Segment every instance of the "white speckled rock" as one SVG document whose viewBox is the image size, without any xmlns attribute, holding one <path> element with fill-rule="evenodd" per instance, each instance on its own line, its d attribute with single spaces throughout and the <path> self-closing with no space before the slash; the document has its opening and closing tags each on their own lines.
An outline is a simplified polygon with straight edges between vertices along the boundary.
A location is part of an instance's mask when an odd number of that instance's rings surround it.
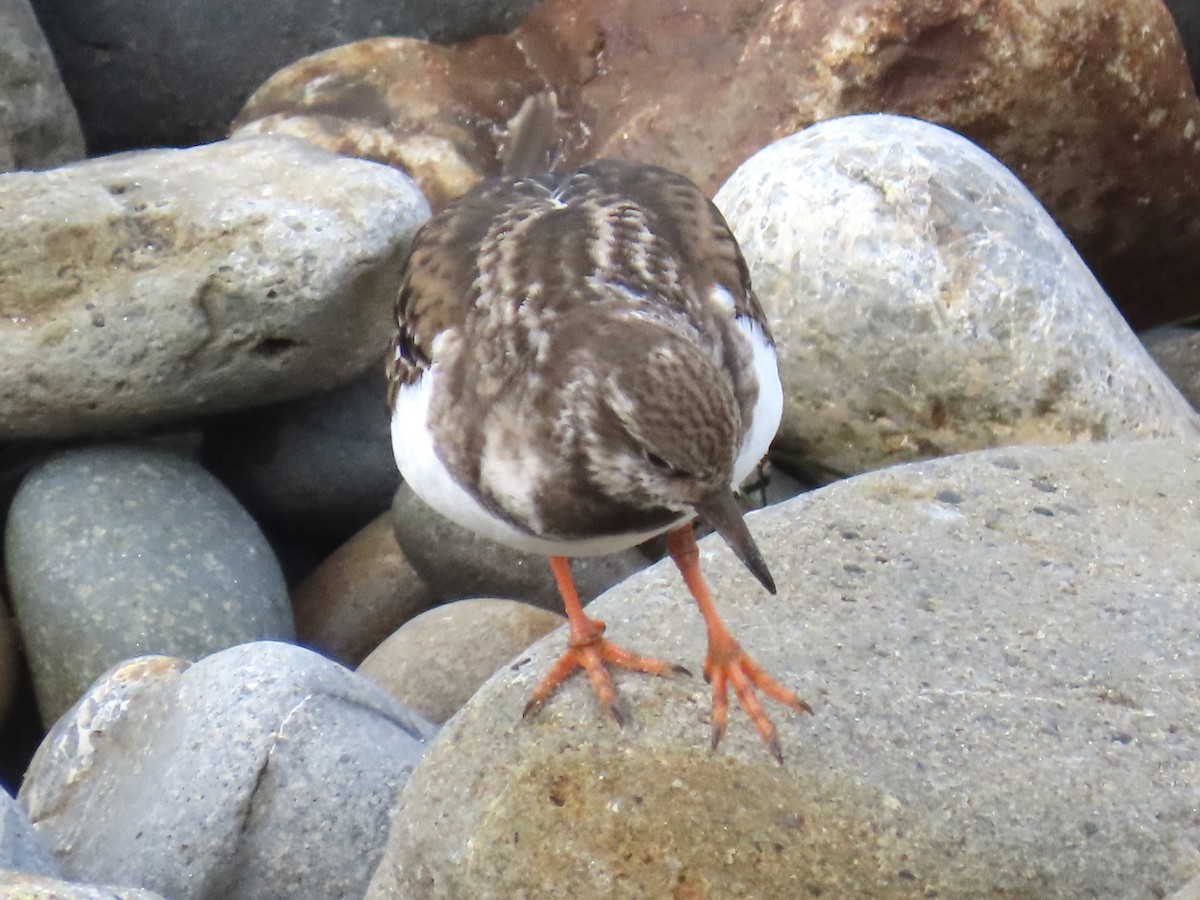
<svg viewBox="0 0 1200 900">
<path fill-rule="evenodd" d="M 122 445 L 84 448 L 55 455 L 27 475 L 11 507 L 5 530 L 6 567 L 17 622 L 24 641 L 43 721 L 49 724 L 73 704 L 92 681 L 115 663 L 134 656 L 161 653 L 196 659 L 225 647 L 262 638 L 291 638 L 294 632 L 286 585 L 272 551 L 256 524 L 220 483 L 191 460 L 149 447 Z"/>
<path fill-rule="evenodd" d="M 169 657 L 142 657 L 113 668 L 52 728 L 32 762 L 18 797 L 67 876 L 93 882 L 139 885 L 176 900 L 360 899 L 383 846 L 395 798 L 435 729 L 367 680 L 312 652 L 286 644 L 259 642 L 224 650 L 193 665 Z"/>
<path fill-rule="evenodd" d="M 263 138 L 224 142 L 182 150 L 144 151 L 93 160 L 45 172 L 0 175 L 0 277 L 5 289 L 0 327 L 0 437 L 59 436 L 105 432 L 201 414 L 260 405 L 330 388 L 373 365 L 386 345 L 400 264 L 411 236 L 428 215 L 428 206 L 407 175 L 383 166 L 339 157 L 288 138 Z"/>
<path fill-rule="evenodd" d="M 701 541 L 702 566 L 731 631 L 765 668 L 812 703 L 816 715 L 796 716 L 771 703 L 787 763 L 776 766 L 742 712 L 732 710 L 728 737 L 715 754 L 708 747 L 709 691 L 701 678 L 658 679 L 621 672 L 614 677 L 630 720 L 623 730 L 602 713 L 584 677 L 573 677 L 533 720 L 520 718 L 529 692 L 564 646 L 561 632 L 533 645 L 528 666 L 501 669 L 444 728 L 409 781 L 369 898 L 686 897 L 807 898 L 1138 898 L 1167 896 L 1200 874 L 1198 633 L 1200 445 L 1152 440 L 1066 447 L 998 449 L 894 468 L 849 479 L 750 516 L 749 523 L 780 587 L 777 598 L 766 595 L 717 538 Z M 666 561 L 610 590 L 589 608 L 609 625 L 608 635 L 631 649 L 697 668 L 706 647 L 704 627 L 670 563 Z"/>
<path fill-rule="evenodd" d="M 778 343 L 786 403 L 779 448 L 848 473 L 921 458 L 999 445 L 1196 434 L 1196 415 L 1148 356 L 1054 221 L 1011 172 L 970 142 L 939 126 L 891 115 L 867 115 L 828 120 L 768 146 L 741 165 L 715 197 L 741 244 Z"/>
</svg>

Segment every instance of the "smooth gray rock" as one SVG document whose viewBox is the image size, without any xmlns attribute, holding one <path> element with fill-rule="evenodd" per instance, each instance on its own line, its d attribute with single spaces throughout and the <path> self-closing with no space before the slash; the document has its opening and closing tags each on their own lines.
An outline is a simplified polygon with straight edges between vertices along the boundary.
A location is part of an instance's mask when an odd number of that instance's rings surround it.
<svg viewBox="0 0 1200 900">
<path fill-rule="evenodd" d="M 61 79 L 53 57 L 28 0 L 0 0 L 0 171 L 46 168 L 81 159 L 85 154 L 83 136 L 78 117 Z"/>
<path fill-rule="evenodd" d="M 5 315 L 0 318 L 0 437 L 50 437 L 119 431 L 199 415 L 259 406 L 333 388 L 376 364 L 388 340 L 400 264 L 411 236 L 428 215 L 428 206 L 408 177 L 388 167 L 339 157 L 287 138 L 255 138 L 184 150 L 145 151 L 85 162 L 45 172 L 0 174 L 0 279 L 5 287 Z"/>
<path fill-rule="evenodd" d="M 382 848 L 396 797 L 434 729 L 367 680 L 305 649 L 262 641 L 228 649 L 194 664 L 167 657 L 142 657 L 115 667 L 51 730 L 32 763 L 18 798 L 67 875 L 85 880 L 138 885 L 177 900 L 272 898 L 360 898 Z"/>
<path fill-rule="evenodd" d="M 1200 329 L 1193 325 L 1162 326 L 1141 334 L 1140 338 L 1151 356 L 1195 409 L 1200 409 Z"/>
<path fill-rule="evenodd" d="M 16 871 L 0 869 L 0 898 L 11 898 L 15 900 L 164 900 L 159 894 L 141 889 L 104 886 L 63 881 L 55 878 L 32 875 Z"/>
<path fill-rule="evenodd" d="M 447 42 L 508 29 L 535 0 L 339 0 L 261 0 L 255 3 L 230 3 L 225 0 L 203 0 L 165 4 L 143 0 L 35 0 L 34 4 L 62 68 L 66 84 L 78 106 L 93 153 L 148 146 L 189 144 L 221 138 L 246 97 L 276 70 L 314 52 L 376 35 L 407 35 Z"/>
<path fill-rule="evenodd" d="M 334 391 L 269 408 L 233 415 L 207 428 L 203 456 L 206 466 L 226 483 L 258 521 L 291 532 L 346 538 L 389 508 L 400 480 L 392 453 L 383 362 Z"/>
<path fill-rule="evenodd" d="M 777 449 L 846 473 L 990 446 L 1197 434 L 1197 416 L 1154 364 L 1051 217 L 1012 173 L 969 141 L 935 125 L 891 115 L 865 115 L 825 121 L 766 147 L 739 167 L 714 198 L 738 237 L 777 342 L 786 403 Z"/>
<path fill-rule="evenodd" d="M 564 615 L 517 601 L 486 598 L 460 600 L 423 612 L 397 629 L 362 661 L 357 670 L 435 724 L 442 724 L 461 708 L 491 675 L 536 640 L 567 622 Z"/>
<path fill-rule="evenodd" d="M 401 484 L 393 503 L 392 512 L 397 542 L 405 557 L 424 582 L 433 596 L 442 601 L 487 597 L 521 600 L 558 613 L 562 610 L 561 599 L 546 557 L 518 551 L 485 539 L 441 516 L 419 499 L 407 484 Z M 608 588 L 649 565 L 650 560 L 634 547 L 621 553 L 573 560 L 572 569 L 580 599 L 586 603 Z"/>
<path fill-rule="evenodd" d="M 20 655 L 14 624 L 10 616 L 4 596 L 0 596 L 0 727 L 4 724 L 9 707 L 15 692 Z"/>
<path fill-rule="evenodd" d="M 50 853 L 37 836 L 25 812 L 6 791 L 0 789 L 0 870 L 9 870 L 35 876 L 58 877 L 58 869 Z"/>
<path fill-rule="evenodd" d="M 1166 440 L 993 450 L 889 469 L 846 480 L 750 516 L 749 523 L 780 587 L 777 598 L 766 595 L 717 538 L 701 542 L 702 566 L 728 627 L 761 666 L 814 705 L 815 715 L 795 715 L 767 700 L 787 762 L 778 767 L 741 711 L 731 710 L 729 734 L 716 753 L 708 749 L 709 690 L 700 678 L 659 679 L 619 672 L 614 678 L 630 720 L 622 730 L 600 712 L 585 678 L 575 676 L 532 721 L 520 718 L 530 690 L 564 646 L 558 632 L 523 653 L 531 663 L 501 669 L 445 727 L 409 781 L 369 897 L 657 897 L 672 896 L 962 898 L 972 897 L 1118 898 L 1165 897 L 1200 875 L 1199 695 L 1194 684 L 1200 641 L 1193 607 L 1200 591 L 1199 444 Z M 608 637 L 634 650 L 697 668 L 705 652 L 705 629 L 675 571 L 664 561 L 595 600 L 590 610 L 608 623 Z"/>
<path fill-rule="evenodd" d="M 5 531 L 6 566 L 17 620 L 25 645 L 43 720 L 48 725 L 73 704 L 93 680 L 117 662 L 134 656 L 162 653 L 196 659 L 223 648 L 260 638 L 292 638 L 294 631 L 284 577 L 257 525 L 218 481 L 192 461 L 158 449 L 126 445 L 81 448 L 54 456 L 29 474 L 12 504 Z"/>
</svg>

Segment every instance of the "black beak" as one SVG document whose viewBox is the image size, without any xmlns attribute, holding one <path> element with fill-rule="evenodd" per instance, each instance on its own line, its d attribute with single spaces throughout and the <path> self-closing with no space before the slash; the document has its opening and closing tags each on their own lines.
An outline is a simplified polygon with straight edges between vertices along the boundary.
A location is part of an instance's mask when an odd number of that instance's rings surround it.
<svg viewBox="0 0 1200 900">
<path fill-rule="evenodd" d="M 776 594 L 775 584 L 764 560 L 743 520 L 743 511 L 735 495 L 731 492 L 724 492 L 695 505 L 698 515 L 723 538 L 739 559 L 771 594 Z"/>
</svg>

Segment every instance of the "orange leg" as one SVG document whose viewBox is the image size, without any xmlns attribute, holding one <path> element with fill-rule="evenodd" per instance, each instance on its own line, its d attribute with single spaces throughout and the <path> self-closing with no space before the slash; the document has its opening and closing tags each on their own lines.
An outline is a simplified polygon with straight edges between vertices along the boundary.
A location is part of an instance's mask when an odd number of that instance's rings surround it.
<svg viewBox="0 0 1200 900">
<path fill-rule="evenodd" d="M 549 560 L 564 604 L 569 626 L 568 647 L 535 688 L 524 712 L 524 717 L 536 713 L 574 671 L 580 667 L 585 671 L 599 700 L 620 726 L 624 724 L 623 716 L 615 704 L 616 692 L 605 664 L 660 676 L 690 674 L 683 667 L 634 654 L 604 639 L 605 623 L 586 616 L 580 603 L 567 558 L 551 556 Z"/>
<path fill-rule="evenodd" d="M 712 748 L 716 748 L 726 731 L 728 707 L 727 684 L 732 684 L 739 702 L 778 762 L 783 763 L 782 752 L 776 730 L 759 701 L 757 690 L 798 712 L 812 712 L 811 707 L 764 672 L 742 649 L 723 624 L 699 568 L 699 554 L 692 524 L 687 524 L 670 532 L 668 536 L 669 552 L 680 571 L 706 623 L 708 638 L 708 649 L 704 665 L 704 676 L 712 685 Z"/>
</svg>

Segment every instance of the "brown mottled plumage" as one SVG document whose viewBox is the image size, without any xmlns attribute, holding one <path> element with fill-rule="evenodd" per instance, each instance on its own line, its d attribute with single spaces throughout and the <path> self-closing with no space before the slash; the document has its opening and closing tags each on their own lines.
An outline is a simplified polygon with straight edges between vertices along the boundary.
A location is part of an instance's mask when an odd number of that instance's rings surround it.
<svg viewBox="0 0 1200 900">
<path fill-rule="evenodd" d="M 778 757 L 778 740 L 754 693 L 755 687 L 799 710 L 808 707 L 754 666 L 720 624 L 699 575 L 690 520 L 698 513 L 709 520 L 768 589 L 775 589 L 730 489 L 757 462 L 779 422 L 779 387 L 770 335 L 738 246 L 718 210 L 690 181 L 663 168 L 600 160 L 569 174 L 509 175 L 483 183 L 430 220 L 414 239 L 397 306 L 398 327 L 389 371 L 397 463 L 416 492 L 441 512 L 493 539 L 550 555 L 572 625 L 572 646 L 530 702 L 537 709 L 575 666 L 585 667 L 604 703 L 614 707 L 604 662 L 669 675 L 672 667 L 623 652 L 601 638 L 602 626 L 581 613 L 564 557 L 609 552 L 671 529 L 671 549 L 710 627 L 710 651 L 705 671 L 714 674 L 714 746 L 723 731 L 726 677 Z M 513 158 L 517 170 L 544 155 L 523 149 L 519 140 Z M 554 116 L 536 108 L 522 113 L 543 130 Z"/>
<path fill-rule="evenodd" d="M 724 470 L 711 473 L 727 486 L 743 418 L 748 419 L 758 393 L 749 349 L 730 326 L 733 317 L 707 299 L 716 285 L 733 297 L 733 312 L 766 326 L 737 246 L 714 207 L 689 181 L 664 169 L 603 160 L 559 180 L 551 176 L 500 179 L 480 186 L 429 222 L 415 241 L 400 294 L 393 383 L 412 384 L 429 364 L 435 340 L 441 339 L 446 389 L 436 398 L 432 424 L 443 461 L 457 478 L 477 485 L 484 506 L 517 527 L 569 538 L 605 534 L 624 523 L 627 531 L 644 531 L 678 519 L 679 507 L 604 496 L 595 482 L 606 474 L 575 465 L 592 431 L 580 428 L 584 416 L 602 440 L 621 440 L 620 428 L 607 409 L 565 400 L 604 368 L 601 357 L 617 346 L 651 369 L 680 367 L 682 379 L 650 378 L 639 368 L 615 376 L 637 402 L 663 408 L 641 417 L 653 423 L 677 420 L 658 437 L 655 456 L 665 459 L 694 452 L 711 430 L 687 418 L 706 419 L 728 429 L 711 455 L 729 457 Z M 517 434 L 515 452 L 527 453 L 530 443 L 547 446 L 546 465 L 557 470 L 537 504 L 538 522 L 526 524 L 480 476 L 485 433 L 506 423 Z M 480 413 L 465 423 L 449 412 L 464 397 L 474 398 Z M 714 377 L 711 366 L 728 368 L 729 378 Z M 706 406 L 721 403 L 728 407 L 703 417 Z"/>
</svg>

